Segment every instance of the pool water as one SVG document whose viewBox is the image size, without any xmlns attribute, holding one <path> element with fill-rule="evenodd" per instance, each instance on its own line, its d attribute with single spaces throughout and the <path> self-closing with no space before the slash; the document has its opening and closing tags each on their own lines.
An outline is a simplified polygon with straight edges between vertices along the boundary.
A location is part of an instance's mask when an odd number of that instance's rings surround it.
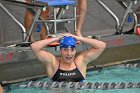
<svg viewBox="0 0 140 93">
<path fill-rule="evenodd" d="M 88 71 L 87 74 L 87 80 L 86 78 L 85 82 L 111 82 L 109 83 L 113 82 L 117 83 L 122 82 L 128 83 L 129 82 L 140 82 L 140 68 L 138 67 L 132 67 L 116 66 L 110 66 L 112 67 L 108 67 L 101 69 L 103 70 L 96 70 Z M 10 89 L 6 89 L 5 87 L 5 93 L 138 93 L 140 92 L 140 88 L 134 88 L 118 89 L 110 89 L 106 90 L 100 89 L 76 89 L 60 88 L 45 89 L 39 88 L 22 88 L 16 87 L 13 85 L 11 85 Z M 37 80 L 39 81 L 49 81 L 49 79 L 47 78 L 43 78 L 41 79 Z M 23 81 L 21 84 L 24 83 Z"/>
</svg>

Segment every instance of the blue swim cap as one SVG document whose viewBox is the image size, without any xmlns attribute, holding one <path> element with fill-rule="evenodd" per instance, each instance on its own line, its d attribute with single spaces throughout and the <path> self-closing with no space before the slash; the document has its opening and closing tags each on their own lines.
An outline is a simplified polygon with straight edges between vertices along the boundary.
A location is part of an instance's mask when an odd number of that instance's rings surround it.
<svg viewBox="0 0 140 93">
<path fill-rule="evenodd" d="M 70 36 L 64 36 L 60 41 L 60 49 L 63 48 L 76 48 L 76 44 L 77 40 L 74 38 Z"/>
</svg>

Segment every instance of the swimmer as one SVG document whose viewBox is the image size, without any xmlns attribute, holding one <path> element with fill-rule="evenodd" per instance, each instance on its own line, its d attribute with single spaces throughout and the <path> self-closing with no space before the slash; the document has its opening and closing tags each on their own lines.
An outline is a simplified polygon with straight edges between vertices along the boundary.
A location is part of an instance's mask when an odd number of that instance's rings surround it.
<svg viewBox="0 0 140 93">
<path fill-rule="evenodd" d="M 45 65 L 46 69 L 46 75 L 54 81 L 68 81 L 79 82 L 84 80 L 85 78 L 86 80 L 87 65 L 91 62 L 92 62 L 100 56 L 106 47 L 106 43 L 102 41 L 94 39 L 83 37 L 76 36 L 71 34 L 67 34 L 67 33 L 50 39 L 46 39 L 35 42 L 31 44 L 31 48 L 33 52 L 39 61 L 43 63 Z M 60 42 L 60 52 L 61 56 L 59 57 L 57 57 L 53 54 L 46 50 L 43 50 L 43 48 L 52 43 L 54 42 Z M 82 52 L 78 55 L 76 57 L 76 42 L 79 41 L 83 43 L 85 43 L 91 46 L 91 48 Z"/>
</svg>

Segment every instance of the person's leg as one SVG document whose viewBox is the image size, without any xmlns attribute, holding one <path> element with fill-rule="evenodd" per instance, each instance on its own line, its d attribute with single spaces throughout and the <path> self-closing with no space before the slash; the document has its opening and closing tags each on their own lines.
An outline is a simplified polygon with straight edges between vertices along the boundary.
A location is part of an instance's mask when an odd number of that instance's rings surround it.
<svg viewBox="0 0 140 93">
<path fill-rule="evenodd" d="M 3 93 L 3 89 L 1 85 L 0 86 L 0 93 Z"/>
<path fill-rule="evenodd" d="M 30 30 L 30 27 L 32 23 L 33 19 L 33 14 L 28 10 L 27 10 L 25 15 L 25 19 L 24 22 L 25 28 L 27 32 Z M 32 35 L 31 35 L 29 39 L 30 42 L 34 42 L 34 39 Z"/>
<path fill-rule="evenodd" d="M 45 25 L 43 25 L 41 31 L 40 36 L 40 40 L 46 39 L 47 32 L 46 29 Z M 47 19 L 48 18 L 49 10 L 48 8 L 48 10 L 44 11 L 41 12 L 41 18 L 43 19 Z"/>
<path fill-rule="evenodd" d="M 30 12 L 32 11 L 27 10 L 25 16 L 25 23 L 24 21 L 26 30 L 27 31 L 31 30 L 30 29 L 30 27 L 32 23 L 34 17 L 32 13 Z M 47 34 L 46 29 L 44 25 L 42 25 L 41 33 L 40 34 L 40 38 L 41 40 L 46 38 L 46 32 Z M 49 10 L 45 10 L 47 11 L 42 11 L 41 14 L 41 19 L 47 19 Z M 31 41 L 29 42 L 34 42 L 34 39 L 32 33 L 29 39 Z"/>
<path fill-rule="evenodd" d="M 77 19 L 77 27 L 75 33 L 77 36 L 82 36 L 81 31 L 84 21 L 86 15 L 87 7 L 87 1 L 85 0 L 78 0 L 77 11 L 78 18 Z"/>
</svg>

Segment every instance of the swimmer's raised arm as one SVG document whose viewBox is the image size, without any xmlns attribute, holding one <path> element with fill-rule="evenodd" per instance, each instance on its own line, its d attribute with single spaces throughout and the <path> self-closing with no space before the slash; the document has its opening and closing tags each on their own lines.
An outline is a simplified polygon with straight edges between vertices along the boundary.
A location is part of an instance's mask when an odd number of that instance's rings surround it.
<svg viewBox="0 0 140 93">
<path fill-rule="evenodd" d="M 46 39 L 35 42 L 31 44 L 31 48 L 34 53 L 39 60 L 44 63 L 48 62 L 52 62 L 50 61 L 55 58 L 55 56 L 46 50 L 43 50 L 43 48 L 52 43 L 55 42 L 59 41 L 62 37 L 63 36 L 57 36 L 57 37 L 49 39 Z"/>
<path fill-rule="evenodd" d="M 106 46 L 106 43 L 102 41 L 95 39 L 87 38 L 83 37 L 79 37 L 78 40 L 91 46 L 91 48 L 87 50 L 82 52 L 79 56 L 79 57 L 82 56 L 83 58 L 83 63 L 87 64 L 86 65 L 90 62 L 94 61 L 95 59 L 99 57 L 104 50 Z"/>
</svg>

